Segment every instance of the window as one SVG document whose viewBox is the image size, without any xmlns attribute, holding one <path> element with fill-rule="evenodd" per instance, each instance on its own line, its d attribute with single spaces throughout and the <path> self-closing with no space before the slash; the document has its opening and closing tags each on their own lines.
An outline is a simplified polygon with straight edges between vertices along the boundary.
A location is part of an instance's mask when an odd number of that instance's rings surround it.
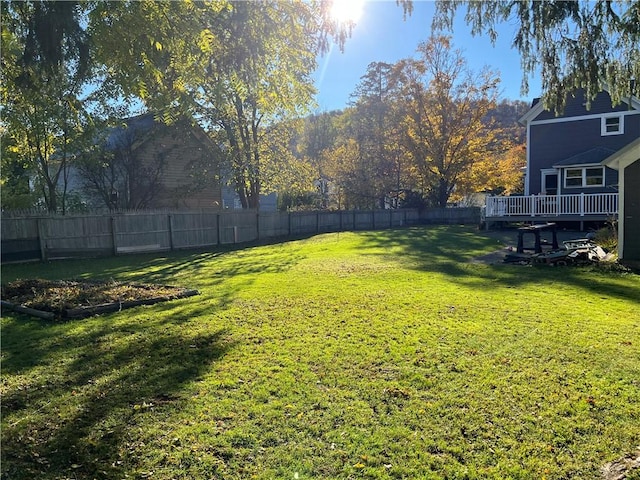
<svg viewBox="0 0 640 480">
<path fill-rule="evenodd" d="M 585 168 L 585 186 L 604 186 L 604 172 L 602 167 L 595 168 Z"/>
<path fill-rule="evenodd" d="M 565 174 L 565 188 L 572 188 L 595 187 L 604 186 L 604 167 L 587 167 L 585 168 L 574 168 L 566 169 Z"/>
<path fill-rule="evenodd" d="M 571 188 L 582 187 L 582 169 L 567 169 L 565 179 L 565 188 Z"/>
<path fill-rule="evenodd" d="M 601 122 L 601 136 L 624 134 L 624 116 L 620 115 L 616 115 L 614 116 L 610 116 L 602 117 Z"/>
</svg>

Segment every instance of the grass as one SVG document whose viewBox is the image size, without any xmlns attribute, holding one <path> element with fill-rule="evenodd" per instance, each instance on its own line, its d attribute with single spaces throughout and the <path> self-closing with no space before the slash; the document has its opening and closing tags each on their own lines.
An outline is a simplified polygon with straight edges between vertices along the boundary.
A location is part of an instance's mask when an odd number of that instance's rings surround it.
<svg viewBox="0 0 640 480">
<path fill-rule="evenodd" d="M 640 443 L 640 276 L 587 268 L 493 266 L 469 263 L 469 259 L 500 247 L 495 241 L 462 227 L 431 227 L 371 232 L 328 234 L 294 242 L 216 253 L 175 253 L 162 257 L 136 256 L 3 267 L 3 283 L 21 277 L 107 279 L 176 285 L 199 289 L 200 296 L 77 321 L 50 323 L 5 311 L 2 320 L 2 474 L 10 479 L 115 478 L 194 479 L 415 478 L 438 479 L 598 479 L 600 466 L 634 450 Z"/>
</svg>

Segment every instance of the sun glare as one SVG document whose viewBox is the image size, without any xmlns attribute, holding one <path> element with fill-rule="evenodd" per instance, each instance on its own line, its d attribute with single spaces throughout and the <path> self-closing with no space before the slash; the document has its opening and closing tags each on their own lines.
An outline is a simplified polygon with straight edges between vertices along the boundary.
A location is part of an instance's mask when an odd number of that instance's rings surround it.
<svg viewBox="0 0 640 480">
<path fill-rule="evenodd" d="M 334 20 L 340 23 L 357 23 L 363 12 L 364 0 L 334 0 L 331 10 L 331 15 Z"/>
</svg>

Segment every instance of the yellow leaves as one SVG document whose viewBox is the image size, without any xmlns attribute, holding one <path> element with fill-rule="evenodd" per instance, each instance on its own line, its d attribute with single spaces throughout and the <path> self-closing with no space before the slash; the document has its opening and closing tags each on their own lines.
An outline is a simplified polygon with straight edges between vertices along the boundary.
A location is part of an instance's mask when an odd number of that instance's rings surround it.
<svg viewBox="0 0 640 480">
<path fill-rule="evenodd" d="M 215 38 L 214 34 L 208 29 L 204 29 L 199 35 L 197 43 L 199 48 L 201 52 L 209 54 L 213 52 L 213 45 Z"/>
</svg>

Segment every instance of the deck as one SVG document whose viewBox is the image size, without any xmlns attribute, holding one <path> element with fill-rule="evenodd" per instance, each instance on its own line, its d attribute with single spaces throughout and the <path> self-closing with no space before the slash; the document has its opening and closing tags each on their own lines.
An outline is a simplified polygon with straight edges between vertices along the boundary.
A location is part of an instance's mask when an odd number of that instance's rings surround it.
<svg viewBox="0 0 640 480">
<path fill-rule="evenodd" d="M 487 221 L 528 222 L 546 221 L 550 222 L 577 221 L 581 222 L 590 221 L 605 221 L 617 218 L 618 210 L 618 193 L 597 193 L 594 194 L 554 195 L 506 196 L 492 196 L 486 198 L 485 217 Z"/>
</svg>

